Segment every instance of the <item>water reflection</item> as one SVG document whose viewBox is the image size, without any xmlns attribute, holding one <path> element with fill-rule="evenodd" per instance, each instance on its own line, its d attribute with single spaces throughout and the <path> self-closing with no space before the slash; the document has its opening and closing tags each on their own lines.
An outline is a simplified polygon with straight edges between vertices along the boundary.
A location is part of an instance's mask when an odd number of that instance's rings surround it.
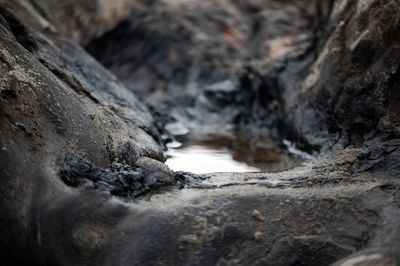
<svg viewBox="0 0 400 266">
<path fill-rule="evenodd" d="M 196 173 L 229 172 L 279 172 L 293 168 L 301 164 L 301 160 L 286 150 L 270 140 L 255 138 L 256 137 L 236 136 L 206 136 L 208 137 L 189 136 L 182 139 L 183 143 L 181 147 L 175 142 L 173 142 L 167 153 L 168 159 L 166 163 L 173 171 L 186 171 Z"/>
<path fill-rule="evenodd" d="M 228 149 L 223 148 L 219 149 L 215 149 L 210 147 L 197 145 L 190 145 L 190 146 L 178 149 L 170 149 L 167 155 L 170 156 L 166 163 L 170 168 L 176 171 L 186 171 L 196 173 L 225 172 L 252 172 L 259 171 L 259 169 L 242 162 L 236 161 L 233 159 Z"/>
</svg>

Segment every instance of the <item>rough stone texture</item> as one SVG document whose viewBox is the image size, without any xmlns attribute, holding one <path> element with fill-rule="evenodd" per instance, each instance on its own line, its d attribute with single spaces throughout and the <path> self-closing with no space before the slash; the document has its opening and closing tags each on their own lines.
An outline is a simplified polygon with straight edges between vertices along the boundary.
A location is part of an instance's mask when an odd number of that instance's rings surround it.
<svg viewBox="0 0 400 266">
<path fill-rule="evenodd" d="M 2 221 L 2 261 L 10 259 L 25 259 L 20 254 L 25 254 L 24 248 L 30 251 L 28 232 L 34 232 L 29 218 L 41 204 L 48 200 L 53 201 L 50 196 L 66 189 L 57 176 L 66 154 L 71 153 L 83 157 L 98 167 L 109 168 L 112 162 L 116 161 L 134 166 L 137 159 L 141 157 L 149 157 L 161 160 L 165 159 L 159 144 L 158 132 L 148 111 L 113 75 L 108 72 L 76 45 L 65 40 L 52 39 L 51 41 L 39 33 L 28 28 L 9 10 L 1 8 L 1 106 L 1 165 L 3 181 L 1 188 L 2 196 L 1 200 L 2 216 L 7 218 Z M 24 16 L 28 21 L 30 14 L 29 10 Z M 147 170 L 143 163 L 139 168 Z M 149 167 L 154 171 L 154 164 Z M 32 225 L 37 223 L 32 219 Z"/>
<path fill-rule="evenodd" d="M 87 49 L 153 108 L 161 113 L 168 113 L 172 118 L 198 130 L 225 131 L 237 124 L 260 124 L 277 135 L 276 131 L 280 125 L 282 105 L 281 92 L 277 82 L 277 73 L 282 69 L 288 56 L 293 57 L 300 56 L 311 48 L 318 33 L 320 25 L 327 15 L 330 0 L 322 4 L 315 0 L 295 1 L 254 1 L 220 0 L 190 1 L 168 1 L 158 0 L 149 2 L 142 1 L 142 5 L 133 9 L 132 14 L 111 31 L 99 38 L 93 40 L 87 45 Z"/>
<path fill-rule="evenodd" d="M 370 1 L 367 9 L 362 4 L 357 5 L 349 1 L 337 1 L 330 17 L 329 36 L 320 50 L 319 55 L 313 64 L 301 88 L 294 84 L 285 85 L 287 94 L 297 94 L 297 102 L 289 102 L 288 111 L 290 121 L 297 128 L 302 128 L 301 135 L 306 136 L 310 143 L 322 146 L 318 141 L 324 134 L 329 135 L 323 139 L 334 139 L 330 145 L 346 146 L 353 145 L 360 146 L 380 138 L 379 135 L 385 135 L 385 141 L 399 137 L 398 124 L 398 111 L 393 103 L 399 100 L 398 92 L 399 37 L 392 33 L 398 30 L 400 26 L 399 7 L 395 1 Z"/>
<path fill-rule="evenodd" d="M 104 18 L 96 13 L 87 16 L 86 2 L 64 2 L 82 17 L 87 17 L 87 23 L 64 19 L 68 10 L 58 1 L 2 1 L 0 12 L 0 168 L 2 179 L 0 190 L 0 265 L 331 265 L 399 265 L 400 243 L 399 157 L 398 58 L 400 11 L 396 0 L 346 1 L 325 2 L 297 1 L 140 1 L 124 22 L 99 39 L 92 38 L 119 22 L 124 13 L 96 27 L 91 25 Z M 164 120 L 185 123 L 191 118 L 197 123 L 205 122 L 193 117 L 185 104 L 173 110 L 172 105 L 191 98 L 202 117 L 209 114 L 210 124 L 220 121 L 220 128 L 244 125 L 278 139 L 287 137 L 307 151 L 319 152 L 318 160 L 311 165 L 280 173 L 224 173 L 201 176 L 185 173 L 172 173 L 162 162 L 164 158 L 160 133 Z M 280 37 L 288 22 L 292 30 L 285 39 L 305 34 L 309 37 L 295 45 L 284 45 L 284 52 L 270 47 L 266 53 L 260 47 L 273 36 Z M 190 82 L 191 71 L 178 69 L 187 60 L 208 50 L 215 63 L 195 57 L 192 61 L 195 81 Z M 129 89 L 77 45 L 89 41 L 88 48 L 128 85 Z M 141 99 L 154 85 L 155 89 L 147 102 L 156 108 L 157 121 L 131 91 L 136 91 Z M 128 39 L 115 48 L 104 46 L 109 38 L 119 37 Z M 109 5 L 111 13 L 118 9 L 119 2 L 95 1 L 101 9 Z M 129 78 L 125 69 L 134 66 L 142 67 Z M 221 117 L 236 110 L 244 100 L 246 104 L 236 115 Z M 232 24 L 220 26 L 218 18 L 223 16 Z M 185 44 L 187 34 L 194 39 L 186 50 Z M 252 27 L 258 28 L 254 38 L 247 35 Z M 271 32 L 270 23 L 276 23 L 279 32 Z M 167 86 L 157 99 L 158 86 Z M 181 101 L 173 92 L 185 92 Z M 182 57 L 169 58 L 173 50 Z M 103 54 L 93 50 L 107 48 Z M 59 30 L 49 34 L 48 27 Z M 260 22 L 251 20 L 259 16 Z"/>
<path fill-rule="evenodd" d="M 113 28 L 116 24 L 130 13 L 130 9 L 134 7 L 137 1 L 131 0 L 115 0 L 111 1 L 105 0 L 95 0 L 91 1 L 87 0 L 82 1 L 66 0 L 62 1 L 54 0 L 20 0 L 16 1 L 0 0 L 3 5 L 13 8 L 18 15 L 25 16 L 27 10 L 30 16 L 24 17 L 25 23 L 38 29 L 45 35 L 52 36 L 62 35 L 75 42 L 84 44 L 93 38 L 99 36 L 105 32 Z"/>
</svg>

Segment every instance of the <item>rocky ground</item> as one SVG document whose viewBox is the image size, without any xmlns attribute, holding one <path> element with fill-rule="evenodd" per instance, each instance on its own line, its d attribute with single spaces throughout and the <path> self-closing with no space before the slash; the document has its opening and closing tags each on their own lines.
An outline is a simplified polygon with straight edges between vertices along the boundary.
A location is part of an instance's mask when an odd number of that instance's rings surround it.
<svg viewBox="0 0 400 266">
<path fill-rule="evenodd" d="M 354 265 L 400 265 L 400 149 L 399 106 L 400 90 L 400 6 L 397 0 L 276 1 L 210 0 L 199 1 L 133 0 L 104 1 L 0 0 L 0 168 L 2 179 L 0 190 L 0 265 Z M 165 164 L 165 146 L 182 128 L 200 136 L 241 130 L 259 142 L 273 143 L 283 150 L 282 140 L 288 140 L 315 159 L 312 164 L 277 173 L 219 173 L 204 175 L 172 171 Z"/>
</svg>

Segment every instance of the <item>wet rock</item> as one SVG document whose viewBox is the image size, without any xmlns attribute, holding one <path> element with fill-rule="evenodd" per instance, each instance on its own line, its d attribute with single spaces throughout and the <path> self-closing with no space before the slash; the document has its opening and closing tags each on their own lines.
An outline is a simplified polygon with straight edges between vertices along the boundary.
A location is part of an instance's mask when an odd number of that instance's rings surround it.
<svg viewBox="0 0 400 266">
<path fill-rule="evenodd" d="M 67 154 L 64 160 L 64 165 L 61 174 L 62 180 L 67 184 L 75 187 L 83 184 L 87 181 L 91 181 L 94 188 L 126 199 L 133 199 L 151 190 L 161 186 L 171 184 L 174 180 L 172 172 L 162 163 L 149 158 L 140 158 L 137 162 L 137 167 L 133 167 L 119 163 L 113 163 L 109 169 L 100 169 L 95 167 L 78 156 L 71 154 Z"/>
<path fill-rule="evenodd" d="M 0 203 L 0 265 L 145 265 L 149 264 L 190 265 L 316 265 L 368 263 L 395 264 L 399 259 L 399 200 L 398 59 L 398 5 L 396 1 L 245 1 L 91 1 L 1 1 L 0 18 L 0 86 L 0 168 L 2 179 Z M 261 148 L 268 149 L 268 138 L 287 139 L 306 152 L 319 152 L 318 164 L 279 173 L 226 173 L 206 175 L 179 172 L 173 174 L 163 163 L 163 127 L 170 123 L 182 123 L 200 131 L 199 125 L 207 125 L 207 131 L 219 132 L 238 127 L 247 127 L 261 134 Z M 123 81 L 129 89 L 81 48 L 78 43 L 90 43 L 85 47 Z M 130 15 L 126 15 L 132 3 L 136 3 Z"/>
<path fill-rule="evenodd" d="M 141 157 L 136 161 L 136 165 L 141 168 L 144 172 L 145 180 L 145 185 L 151 188 L 155 188 L 162 185 L 170 184 L 175 181 L 174 174 L 166 165 L 159 161 L 149 158 L 145 157 Z"/>
</svg>

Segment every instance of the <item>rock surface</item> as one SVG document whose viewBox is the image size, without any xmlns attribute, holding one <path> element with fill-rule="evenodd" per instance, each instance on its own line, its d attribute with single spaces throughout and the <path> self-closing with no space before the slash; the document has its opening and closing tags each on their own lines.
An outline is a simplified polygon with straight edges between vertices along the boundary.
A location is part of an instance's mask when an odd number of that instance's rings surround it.
<svg viewBox="0 0 400 266">
<path fill-rule="evenodd" d="M 400 7 L 396 0 L 346 1 L 249 1 L 122 1 L 3 1 L 0 8 L 0 168 L 2 179 L 0 203 L 0 265 L 331 265 L 398 265 L 400 261 L 400 220 L 399 87 Z M 277 140 L 288 139 L 316 157 L 314 164 L 279 173 L 218 173 L 204 176 L 187 173 L 174 173 L 164 165 L 164 125 L 181 122 L 192 130 L 218 133 L 222 130 L 237 128 Z M 82 48 L 82 44 L 110 70 L 113 75 Z"/>
</svg>

